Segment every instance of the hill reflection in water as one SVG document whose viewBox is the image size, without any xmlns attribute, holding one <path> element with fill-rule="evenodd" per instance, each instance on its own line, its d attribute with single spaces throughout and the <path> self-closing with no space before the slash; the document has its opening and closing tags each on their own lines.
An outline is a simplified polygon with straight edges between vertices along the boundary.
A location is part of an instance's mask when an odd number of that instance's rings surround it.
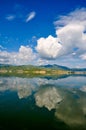
<svg viewBox="0 0 86 130">
<path fill-rule="evenodd" d="M 0 99 L 1 97 L 0 104 L 0 114 L 1 114 L 3 110 L 2 118 L 0 120 L 1 121 L 0 126 L 4 126 L 3 125 L 7 120 L 6 121 L 3 117 L 8 116 L 9 117 L 8 113 L 14 116 L 14 114 L 15 112 L 16 116 L 13 120 L 14 121 L 18 118 L 23 121 L 23 125 L 22 130 L 25 128 L 29 129 L 28 121 L 29 119 L 29 123 L 34 121 L 34 118 L 38 120 L 36 123 L 37 128 L 39 128 L 37 124 L 37 123 L 41 121 L 40 125 L 42 125 L 39 127 L 45 126 L 45 128 L 48 128 L 49 125 L 52 129 L 63 129 L 61 128 L 68 129 L 74 129 L 78 128 L 82 130 L 85 130 L 86 128 L 86 77 L 81 76 L 71 76 L 69 77 L 60 79 L 56 79 L 36 78 L 28 78 L 8 77 L 0 77 Z M 43 117 L 42 112 L 45 116 L 50 113 L 52 114 L 53 111 L 53 116 L 50 116 L 49 114 L 49 118 L 53 123 L 45 125 L 44 123 L 45 119 L 41 117 Z M 17 115 L 12 105 L 16 107 L 18 107 L 18 109 L 16 109 L 17 113 L 20 109 L 20 115 Z M 21 116 L 21 114 L 23 110 L 23 114 L 28 115 L 25 117 Z M 6 127 L 10 129 L 10 126 L 9 125 Z M 12 99 L 12 95 L 16 95 L 18 96 L 14 96 Z M 48 123 L 49 123 L 47 119 L 48 117 L 46 119 L 47 124 Z M 27 121 L 25 123 L 25 119 L 26 117 Z M 23 102 L 23 105 L 21 105 L 21 102 Z M 9 103 L 10 99 L 11 101 L 9 105 Z"/>
</svg>

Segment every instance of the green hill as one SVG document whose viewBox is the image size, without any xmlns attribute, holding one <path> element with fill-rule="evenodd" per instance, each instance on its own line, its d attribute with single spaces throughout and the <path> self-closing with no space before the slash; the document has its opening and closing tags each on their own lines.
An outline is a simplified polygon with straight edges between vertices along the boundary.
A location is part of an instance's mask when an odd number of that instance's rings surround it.
<svg viewBox="0 0 86 130">
<path fill-rule="evenodd" d="M 15 66 L 11 65 L 5 65 L 1 64 L 0 67 L 0 75 L 3 76 L 1 75 L 6 76 L 19 76 L 28 77 L 32 77 L 36 76 L 34 77 L 41 76 L 59 76 L 66 75 L 77 74 L 75 75 L 82 74 L 86 74 L 86 70 L 84 69 L 85 70 L 81 69 L 83 70 L 79 69 L 78 70 L 76 69 L 71 69 L 67 67 L 54 64 L 55 65 L 48 65 L 40 66 L 26 65 Z"/>
</svg>

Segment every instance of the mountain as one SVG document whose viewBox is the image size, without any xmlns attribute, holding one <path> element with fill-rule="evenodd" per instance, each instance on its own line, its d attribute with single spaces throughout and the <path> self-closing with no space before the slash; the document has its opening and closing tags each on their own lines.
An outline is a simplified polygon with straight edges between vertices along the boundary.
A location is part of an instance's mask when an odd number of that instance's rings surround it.
<svg viewBox="0 0 86 130">
<path fill-rule="evenodd" d="M 71 69 L 67 67 L 54 64 L 53 65 L 47 64 L 49 65 L 39 66 L 42 67 L 48 68 L 57 69 L 65 70 L 69 70 Z"/>
<path fill-rule="evenodd" d="M 2 67 L 7 68 L 11 68 L 9 67 L 15 68 L 13 67 L 24 69 L 25 68 L 26 69 L 30 68 L 28 69 L 32 68 L 31 69 L 33 68 L 38 69 L 46 68 L 44 69 L 54 69 L 59 70 L 72 71 L 74 72 L 77 71 L 75 72 L 80 71 L 78 72 L 82 71 L 85 71 L 86 73 L 86 68 L 70 68 L 68 67 L 55 64 L 51 65 L 52 64 L 38 66 L 32 65 L 19 65 L 19 66 L 7 64 L 0 64 L 0 68 L 4 68 Z"/>
</svg>

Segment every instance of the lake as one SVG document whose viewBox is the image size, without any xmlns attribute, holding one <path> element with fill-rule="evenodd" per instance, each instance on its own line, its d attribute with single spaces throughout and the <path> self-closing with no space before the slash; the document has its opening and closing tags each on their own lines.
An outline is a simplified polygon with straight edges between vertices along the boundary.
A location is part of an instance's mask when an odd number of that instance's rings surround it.
<svg viewBox="0 0 86 130">
<path fill-rule="evenodd" d="M 43 129 L 48 130 L 46 129 L 55 130 L 76 130 L 74 129 L 82 130 L 86 130 L 86 77 L 84 76 L 68 76 L 70 77 L 54 78 L 49 77 L 43 78 L 30 78 L 10 77 L 0 77 L 0 130 L 28 130 L 37 129 L 39 130 Z"/>
</svg>

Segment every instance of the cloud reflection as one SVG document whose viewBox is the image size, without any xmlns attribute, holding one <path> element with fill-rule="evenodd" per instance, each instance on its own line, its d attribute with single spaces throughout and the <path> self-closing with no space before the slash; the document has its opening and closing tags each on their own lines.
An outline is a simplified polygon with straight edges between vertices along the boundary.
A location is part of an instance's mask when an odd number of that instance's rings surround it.
<svg viewBox="0 0 86 130">
<path fill-rule="evenodd" d="M 26 98 L 31 95 L 33 94 L 35 102 L 34 106 L 35 105 L 41 108 L 44 107 L 48 110 L 51 111 L 53 108 L 55 111 L 54 116 L 55 116 L 58 121 L 58 119 L 60 120 L 66 124 L 73 127 L 78 126 L 82 126 L 86 128 L 86 91 L 86 82 L 85 77 L 70 77 L 62 79 L 58 79 L 52 80 L 54 79 L 38 78 L 27 78 L 9 77 L 1 77 L 0 80 L 0 93 L 4 93 L 5 91 L 16 92 L 19 98 L 19 99 Z"/>
<path fill-rule="evenodd" d="M 45 87 L 47 86 L 44 87 L 40 89 L 39 90 L 35 95 L 36 105 L 40 107 L 46 106 L 45 107 L 49 110 L 51 110 L 56 108 L 56 104 L 62 101 L 62 97 L 60 95 L 58 91 L 55 87 Z"/>
</svg>

